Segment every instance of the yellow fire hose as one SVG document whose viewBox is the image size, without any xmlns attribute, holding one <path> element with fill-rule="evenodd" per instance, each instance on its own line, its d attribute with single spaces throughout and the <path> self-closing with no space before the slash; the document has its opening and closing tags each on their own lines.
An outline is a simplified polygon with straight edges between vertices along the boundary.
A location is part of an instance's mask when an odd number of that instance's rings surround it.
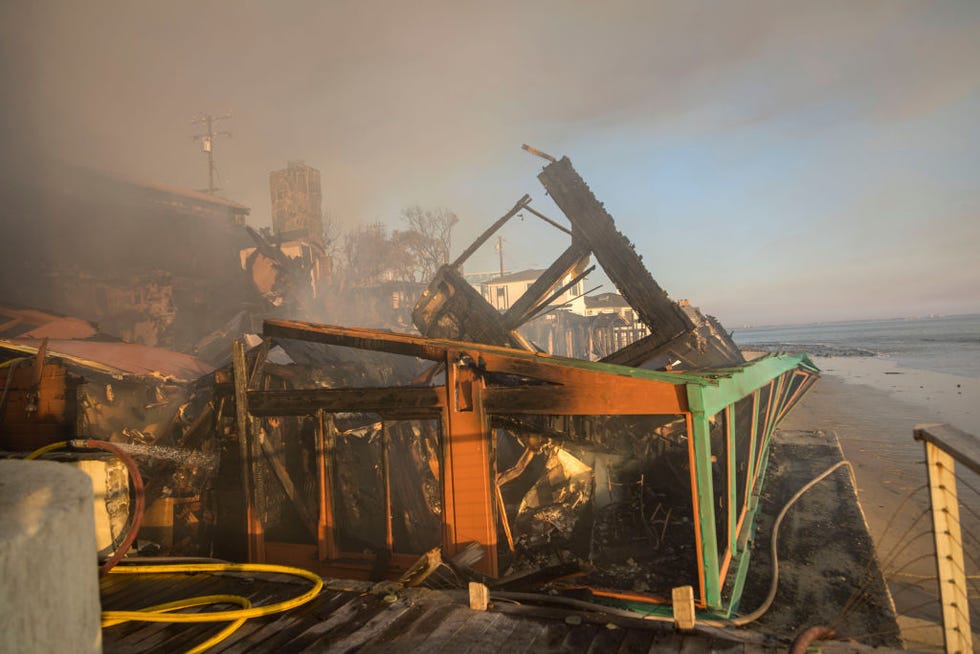
<svg viewBox="0 0 980 654">
<path fill-rule="evenodd" d="M 202 596 L 130 611 L 102 611 L 102 628 L 130 621 L 184 623 L 232 622 L 223 630 L 189 651 L 194 654 L 205 651 L 221 642 L 237 630 L 246 620 L 282 612 L 303 605 L 316 597 L 324 586 L 322 578 L 314 573 L 294 567 L 268 564 L 220 564 L 207 564 L 125 565 L 114 567 L 109 574 L 147 574 L 205 572 L 277 573 L 300 577 L 313 582 L 313 587 L 303 594 L 291 599 L 269 605 L 253 607 L 247 597 L 232 595 L 220 595 Z M 241 609 L 195 613 L 171 613 L 176 610 L 210 604 L 230 604 L 240 604 Z"/>
<path fill-rule="evenodd" d="M 183 564 L 103 566 L 103 571 L 112 574 L 150 574 L 230 572 L 247 573 L 274 573 L 299 577 L 312 582 L 314 586 L 306 592 L 291 599 L 263 606 L 253 606 L 248 598 L 235 595 L 211 595 L 190 598 L 130 611 L 102 611 L 102 628 L 130 621 L 184 623 L 230 622 L 230 624 L 212 637 L 188 651 L 194 654 L 205 651 L 226 639 L 249 619 L 283 612 L 309 602 L 320 593 L 324 585 L 321 576 L 303 569 L 273 564 L 190 563 Z M 80 446 L 107 449 L 124 459 L 134 479 L 137 494 L 136 513 L 142 514 L 142 482 L 131 458 L 110 443 L 90 441 L 62 441 L 39 448 L 27 456 L 28 460 L 36 459 L 45 453 L 67 447 L 74 443 Z M 238 604 L 240 609 L 193 613 L 173 613 L 182 609 L 218 604 Z M 134 537 L 135 532 L 111 559 L 113 564 L 122 557 Z M 138 530 L 142 515 L 136 515 L 130 526 L 130 530 Z"/>
</svg>

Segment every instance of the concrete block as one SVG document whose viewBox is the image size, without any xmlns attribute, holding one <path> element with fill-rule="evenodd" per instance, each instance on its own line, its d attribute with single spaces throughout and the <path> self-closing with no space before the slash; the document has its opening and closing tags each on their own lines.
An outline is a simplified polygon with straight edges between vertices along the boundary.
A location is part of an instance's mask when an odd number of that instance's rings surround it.
<svg viewBox="0 0 980 654">
<path fill-rule="evenodd" d="M 98 653 L 102 651 L 100 609 L 92 483 L 89 476 L 64 464 L 46 461 L 0 460 L 0 652 L 73 652 Z"/>
</svg>

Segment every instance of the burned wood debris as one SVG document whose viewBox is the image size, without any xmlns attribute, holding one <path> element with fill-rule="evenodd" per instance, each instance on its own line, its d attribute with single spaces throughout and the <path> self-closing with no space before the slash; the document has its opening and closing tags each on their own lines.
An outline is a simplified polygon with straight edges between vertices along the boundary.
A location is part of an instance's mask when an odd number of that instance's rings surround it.
<svg viewBox="0 0 980 654">
<path fill-rule="evenodd" d="M 653 279 L 630 244 L 568 162 L 566 158 L 547 165 L 539 178 L 571 223 L 569 248 L 502 314 L 464 280 L 459 267 L 507 221 L 524 209 L 542 216 L 525 195 L 452 263 L 441 267 L 416 304 L 412 317 L 422 336 L 274 319 L 264 321 L 265 346 L 288 352 L 293 364 L 264 368 L 243 355 L 236 368 L 239 430 L 251 444 L 241 449 L 244 476 L 257 482 L 247 491 L 248 557 L 314 566 L 331 574 L 397 576 L 411 568 L 448 566 L 457 579 L 469 576 L 500 587 L 513 583 L 547 584 L 573 595 L 652 606 L 678 585 L 694 585 L 701 606 L 721 610 L 737 603 L 740 584 L 726 584 L 746 570 L 748 539 L 773 427 L 815 379 L 816 370 L 805 357 L 772 357 L 747 364 L 721 325 L 685 302 L 673 302 Z M 518 329 L 550 306 L 557 294 L 584 275 L 593 254 L 648 329 L 649 335 L 595 362 L 547 356 Z M 307 444 L 297 449 L 315 458 L 276 464 L 262 442 L 279 440 L 268 431 L 293 419 Z M 393 361 L 388 374 L 355 380 L 358 364 L 340 366 L 344 351 Z M 289 535 L 267 507 L 271 497 L 288 498 L 300 529 Z M 463 569 L 451 562 L 464 552 L 477 553 Z M 318 370 L 344 370 L 346 379 L 324 379 Z M 306 495 L 285 481 L 286 476 L 304 481 Z"/>
<path fill-rule="evenodd" d="M 566 157 L 545 166 L 538 179 L 569 221 L 566 228 L 531 206 L 530 195 L 522 198 L 424 287 L 409 279 L 392 286 L 374 273 L 338 292 L 322 240 L 313 237 L 319 215 L 307 201 L 282 205 L 307 210 L 306 219 L 284 212 L 276 234 L 237 230 L 234 289 L 248 288 L 240 302 L 195 291 L 181 296 L 175 319 L 155 332 L 157 341 L 202 357 L 111 340 L 89 323 L 50 319 L 47 324 L 81 331 L 64 339 L 36 324 L 33 333 L 0 334 L 0 377 L 10 388 L 2 448 L 18 451 L 81 433 L 127 444 L 147 468 L 155 518 L 145 536 L 168 552 L 300 565 L 334 577 L 396 579 L 434 585 L 479 580 L 495 588 L 554 590 L 576 597 L 656 610 L 677 586 L 692 585 L 701 607 L 724 613 L 737 605 L 774 426 L 815 380 L 817 371 L 805 356 L 772 356 L 746 363 L 723 326 L 688 303 L 671 301 Z M 501 312 L 463 278 L 461 265 L 521 210 L 543 219 L 571 239 L 565 251 Z M 618 326 L 614 315 L 586 322 L 552 310 L 556 299 L 588 275 L 593 255 L 641 322 L 645 335 L 621 348 L 613 337 L 598 338 L 594 325 Z M 528 323 L 545 314 L 585 344 L 580 359 L 547 354 Z M 36 412 L 20 435 L 8 432 L 36 393 L 39 408 L 48 391 L 40 368 L 60 379 L 61 407 Z M 371 326 L 408 328 L 408 309 L 418 334 L 308 322 L 341 315 L 357 303 L 368 308 Z M 293 165 L 281 177 L 319 198 L 319 176 Z"/>
<path fill-rule="evenodd" d="M 521 209 L 525 209 L 553 224 L 558 224 L 530 207 L 530 196 L 525 196 L 487 230 L 451 264 L 443 267 L 423 294 L 413 314 L 415 325 L 423 335 L 534 349 L 517 330 L 550 304 L 559 285 L 572 271 L 580 272 L 592 254 L 651 334 L 625 348 L 608 355 L 602 360 L 623 365 L 656 369 L 697 369 L 740 365 L 745 362 L 730 336 L 714 318 L 703 315 L 688 302 L 673 302 L 644 266 L 633 245 L 616 229 L 614 221 L 565 157 L 551 162 L 538 177 L 542 185 L 569 220 L 572 229 L 559 228 L 571 237 L 571 244 L 510 307 L 502 317 L 480 295 L 469 292 L 458 270 L 472 254 Z"/>
<path fill-rule="evenodd" d="M 556 357 L 517 348 L 291 321 L 266 320 L 263 333 L 270 345 L 288 350 L 300 340 L 306 352 L 321 351 L 321 365 L 346 350 L 394 361 L 385 374 L 356 385 L 319 383 L 288 391 L 267 380 L 283 369 L 270 367 L 263 378 L 244 384 L 262 351 L 241 358 L 236 402 L 246 408 L 238 431 L 253 435 L 243 453 L 248 479 L 263 480 L 249 491 L 250 557 L 314 566 L 330 574 L 398 576 L 436 544 L 447 561 L 478 544 L 480 556 L 472 571 L 454 572 L 496 584 L 536 574 L 540 584 L 557 581 L 543 570 L 560 571 L 566 593 L 651 603 L 677 585 L 696 585 L 702 605 L 719 609 L 738 600 L 738 591 L 721 588 L 748 560 L 748 535 L 765 468 L 766 452 L 775 424 L 816 379 L 816 370 L 804 356 L 768 357 L 742 366 L 697 372 L 655 371 Z M 279 473 L 264 446 L 271 428 L 293 421 L 309 434 L 295 455 L 315 453 L 312 470 L 284 460 Z M 278 514 L 266 510 L 271 497 L 288 498 L 303 529 L 286 537 Z M 305 481 L 308 495 L 292 492 L 282 476 Z"/>
<path fill-rule="evenodd" d="M 0 314 L 17 317 L 0 329 L 0 451 L 25 452 L 50 443 L 82 437 L 118 442 L 138 461 L 146 486 L 147 511 L 140 536 L 147 552 L 177 551 L 189 554 L 209 553 L 211 536 L 208 525 L 214 522 L 210 508 L 202 500 L 219 467 L 212 420 L 215 414 L 209 377 L 214 368 L 193 357 L 144 345 L 121 342 L 98 332 L 89 322 L 39 312 L 0 307 Z M 129 504 L 125 470 L 117 461 L 103 473 L 111 482 L 105 492 L 105 507 L 112 516 L 122 510 L 123 524 Z M 105 456 L 73 452 L 53 455 L 56 459 L 88 462 L 105 460 Z M 114 525 L 111 538 L 120 536 Z M 103 545 L 112 552 L 111 541 Z"/>
</svg>

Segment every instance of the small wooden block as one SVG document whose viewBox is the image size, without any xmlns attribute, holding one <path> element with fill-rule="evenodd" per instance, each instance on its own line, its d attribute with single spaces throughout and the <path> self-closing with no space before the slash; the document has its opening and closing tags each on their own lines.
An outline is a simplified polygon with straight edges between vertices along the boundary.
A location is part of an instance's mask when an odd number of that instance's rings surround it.
<svg viewBox="0 0 980 654">
<path fill-rule="evenodd" d="M 470 608 L 473 610 L 486 611 L 489 603 L 489 590 L 486 585 L 476 582 L 469 582 L 469 598 Z"/>
<path fill-rule="evenodd" d="M 695 610 L 693 587 L 691 585 L 672 588 L 672 602 L 675 626 L 681 630 L 690 630 L 694 628 L 696 619 Z"/>
</svg>

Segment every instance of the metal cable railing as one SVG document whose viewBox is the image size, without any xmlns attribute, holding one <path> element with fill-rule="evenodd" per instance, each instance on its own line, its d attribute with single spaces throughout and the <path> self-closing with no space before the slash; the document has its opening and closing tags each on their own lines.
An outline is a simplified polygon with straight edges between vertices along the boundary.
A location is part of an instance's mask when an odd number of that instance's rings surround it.
<svg viewBox="0 0 980 654">
<path fill-rule="evenodd" d="M 974 643 L 980 643 L 971 625 L 980 625 L 980 498 L 976 476 L 980 470 L 980 439 L 945 424 L 916 425 L 914 435 L 925 447 L 926 483 L 917 485 L 906 494 L 890 517 L 884 529 L 877 537 L 878 565 L 889 587 L 902 640 L 908 649 L 964 654 L 974 651 Z M 869 592 L 875 581 L 875 567 L 869 562 L 865 574 L 841 611 L 839 621 L 873 601 L 873 594 Z"/>
</svg>

